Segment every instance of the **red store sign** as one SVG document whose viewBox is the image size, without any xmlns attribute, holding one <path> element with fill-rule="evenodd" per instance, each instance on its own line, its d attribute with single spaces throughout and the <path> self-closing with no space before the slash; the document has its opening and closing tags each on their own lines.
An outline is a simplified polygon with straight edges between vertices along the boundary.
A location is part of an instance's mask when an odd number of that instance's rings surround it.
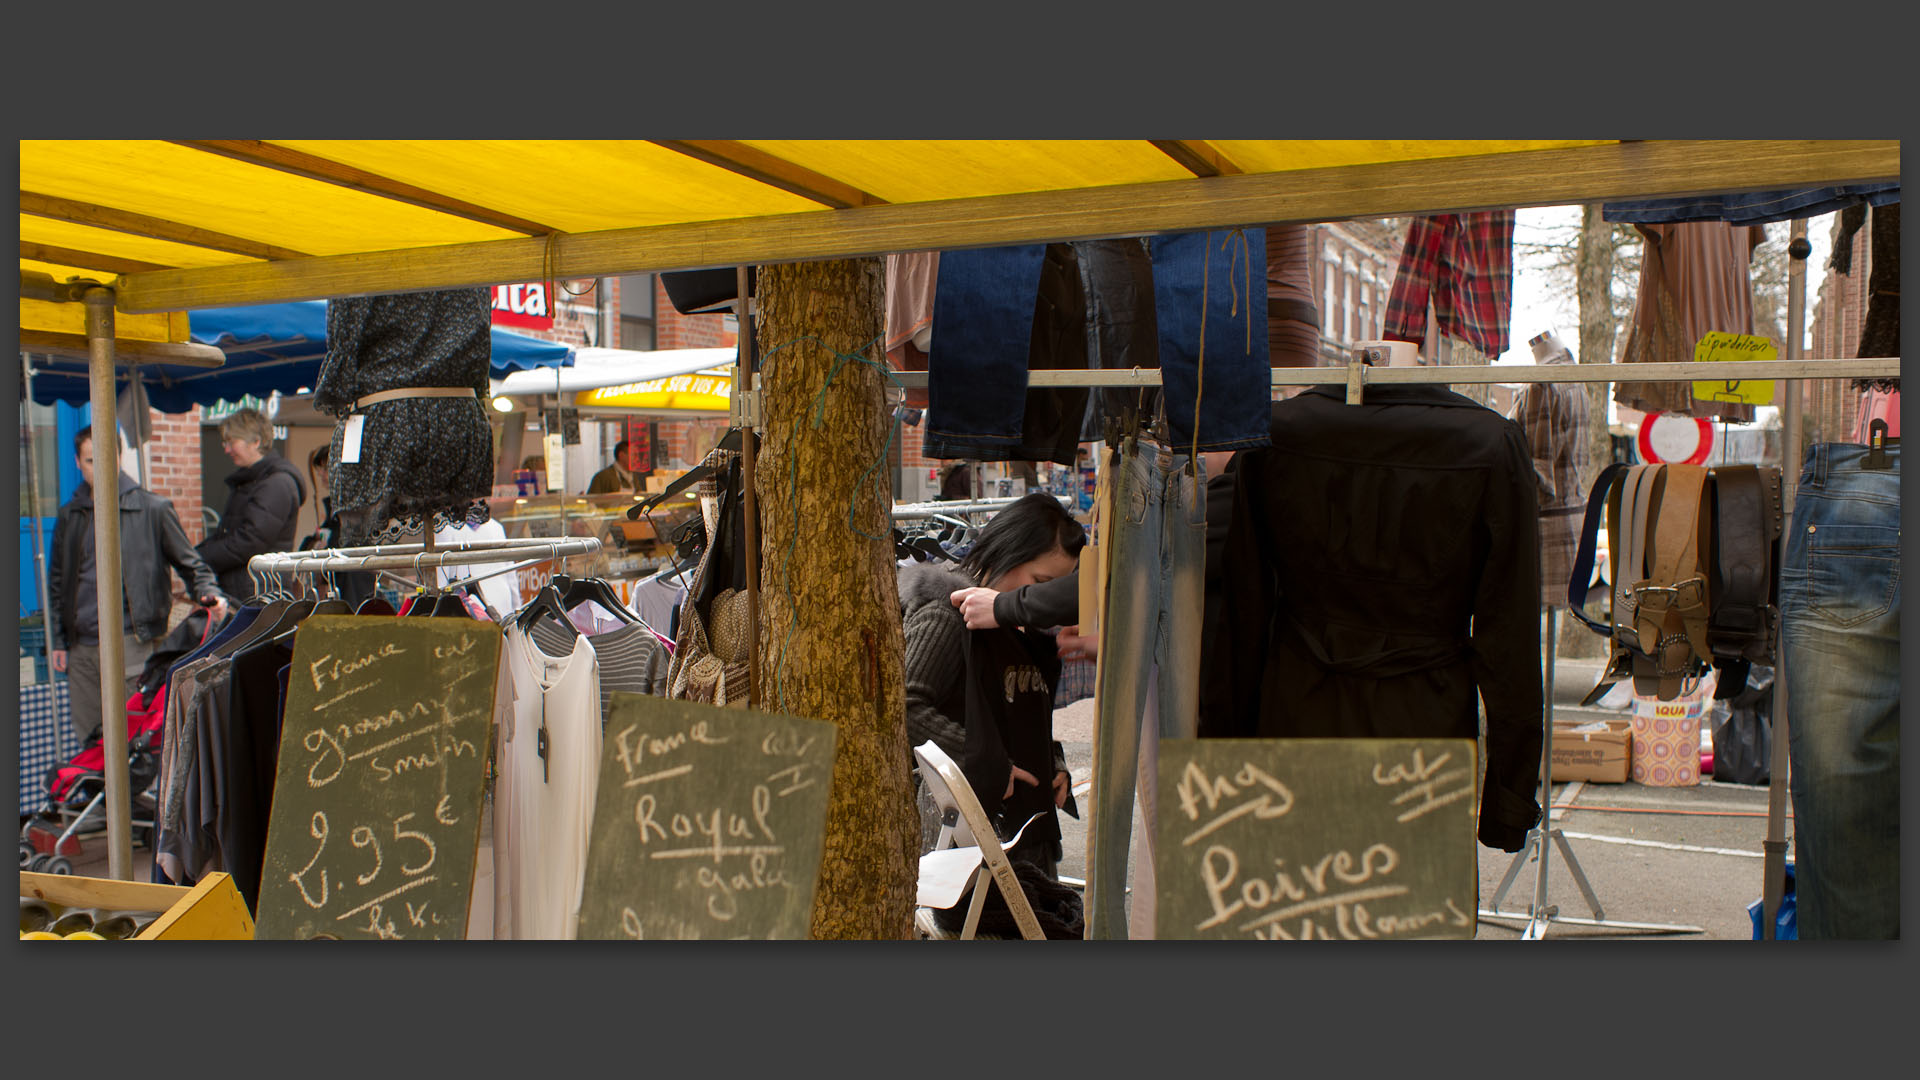
<svg viewBox="0 0 1920 1080">
<path fill-rule="evenodd" d="M 526 284 L 498 285 L 493 288 L 492 305 L 492 321 L 495 325 L 547 330 L 553 329 L 552 283 L 538 282 Z"/>
</svg>

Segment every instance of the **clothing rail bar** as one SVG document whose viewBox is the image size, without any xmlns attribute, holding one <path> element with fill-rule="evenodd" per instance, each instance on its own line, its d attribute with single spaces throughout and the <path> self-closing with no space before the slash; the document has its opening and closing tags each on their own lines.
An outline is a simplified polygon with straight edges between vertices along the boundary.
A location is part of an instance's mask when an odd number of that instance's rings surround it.
<svg viewBox="0 0 1920 1080">
<path fill-rule="evenodd" d="M 1777 361 L 1750 361 L 1611 364 L 1427 365 L 1412 367 L 1363 367 L 1363 385 L 1409 384 L 1652 382 L 1842 378 L 1898 378 L 1900 358 L 1862 358 Z M 1097 370 L 1064 369 L 1028 370 L 1028 387 L 1144 387 L 1161 385 L 1161 370 L 1132 368 Z M 1271 386 L 1344 385 L 1349 381 L 1346 366 L 1272 369 Z M 928 386 L 928 372 L 891 372 L 889 377 L 908 389 Z"/>
<path fill-rule="evenodd" d="M 598 538 L 572 538 L 545 540 L 478 541 L 461 547 L 428 549 L 420 543 L 256 555 L 248 562 L 250 574 L 317 574 L 356 571 L 418 569 L 572 557 L 595 554 L 602 548 Z"/>
<path fill-rule="evenodd" d="M 1019 500 L 1011 497 L 968 501 L 947 501 L 898 505 L 891 509 L 891 516 L 896 519 L 905 518 L 920 518 L 1001 510 Z M 1062 505 L 1070 505 L 1066 499 L 1061 499 Z"/>
</svg>

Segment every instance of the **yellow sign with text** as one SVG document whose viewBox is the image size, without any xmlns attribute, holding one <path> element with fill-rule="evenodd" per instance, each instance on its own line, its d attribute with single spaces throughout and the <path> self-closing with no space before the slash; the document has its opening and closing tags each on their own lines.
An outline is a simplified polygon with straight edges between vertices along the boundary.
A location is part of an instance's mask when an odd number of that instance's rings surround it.
<svg viewBox="0 0 1920 1080">
<path fill-rule="evenodd" d="M 1740 335 L 1716 331 L 1705 334 L 1695 346 L 1695 362 L 1755 361 L 1773 361 L 1778 359 L 1778 349 L 1769 338 L 1752 335 Z M 1769 404 L 1774 400 L 1774 380 L 1705 380 L 1693 382 L 1693 395 L 1696 400 L 1731 402 L 1759 405 Z"/>
</svg>

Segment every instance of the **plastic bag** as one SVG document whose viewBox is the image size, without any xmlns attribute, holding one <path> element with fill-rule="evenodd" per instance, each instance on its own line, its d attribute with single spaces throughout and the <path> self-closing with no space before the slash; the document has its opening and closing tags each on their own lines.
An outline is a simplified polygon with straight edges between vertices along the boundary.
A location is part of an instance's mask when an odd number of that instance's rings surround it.
<svg viewBox="0 0 1920 1080">
<path fill-rule="evenodd" d="M 1712 732 L 1714 777 L 1717 781 L 1764 786 L 1770 782 L 1771 746 L 1771 717 L 1773 669 L 1754 664 L 1749 673 L 1746 687 L 1723 703 L 1716 703 L 1715 722 Z M 1722 707 L 1726 710 L 1724 718 L 1719 714 Z"/>
</svg>

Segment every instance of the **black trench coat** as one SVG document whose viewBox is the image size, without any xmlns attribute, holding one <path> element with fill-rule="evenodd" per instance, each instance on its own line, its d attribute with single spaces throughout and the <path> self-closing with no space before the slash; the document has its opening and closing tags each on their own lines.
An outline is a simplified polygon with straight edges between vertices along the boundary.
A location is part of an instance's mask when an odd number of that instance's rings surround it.
<svg viewBox="0 0 1920 1080">
<path fill-rule="evenodd" d="M 1237 460 L 1235 506 L 1225 557 L 1225 649 L 1210 650 L 1204 681 L 1224 680 L 1232 703 L 1225 716 L 1209 713 L 1203 736 L 1475 738 L 1479 727 L 1476 693 L 1485 706 L 1487 767 L 1478 828 L 1482 844 L 1517 851 L 1540 813 L 1535 797 L 1543 738 L 1537 487 L 1525 437 L 1516 424 L 1448 389 L 1425 386 L 1374 386 L 1362 405 L 1348 406 L 1340 390 L 1314 389 L 1273 405 L 1272 447 L 1244 451 Z"/>
</svg>

